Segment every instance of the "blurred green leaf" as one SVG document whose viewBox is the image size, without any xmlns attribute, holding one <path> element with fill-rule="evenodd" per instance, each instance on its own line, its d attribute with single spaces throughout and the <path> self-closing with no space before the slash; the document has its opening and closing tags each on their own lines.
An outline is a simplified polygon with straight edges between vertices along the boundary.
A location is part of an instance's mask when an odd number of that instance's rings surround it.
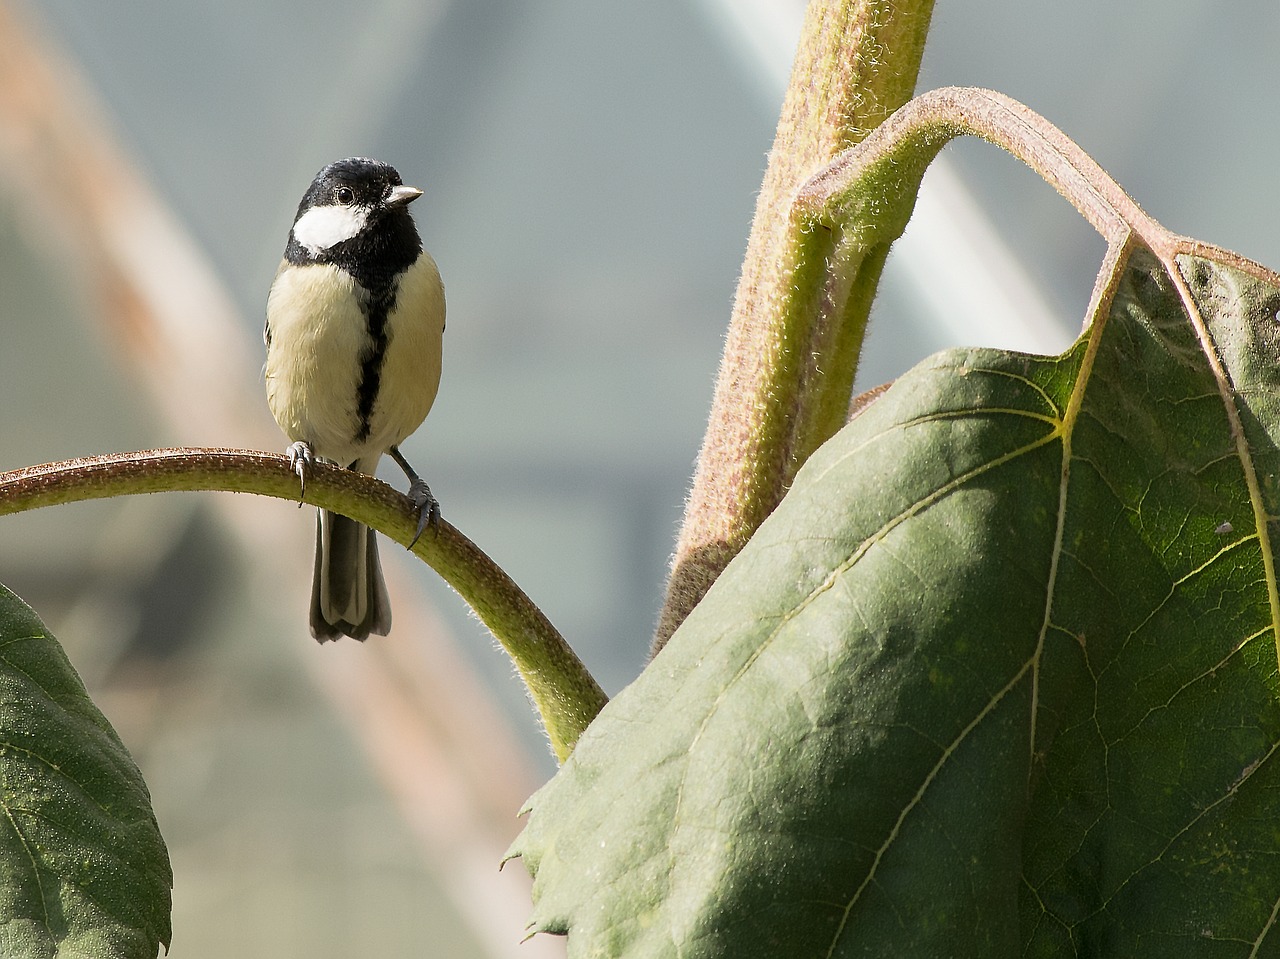
<svg viewBox="0 0 1280 959">
<path fill-rule="evenodd" d="M 61 959 L 151 959 L 170 938 L 171 869 L 141 774 L 109 723 L 96 707 L 56 641 L 27 605 L 0 585 L 0 955 L 10 959 L 57 956 Z"/>
<path fill-rule="evenodd" d="M 1271 536 L 1277 514 L 1280 280 L 1227 254 L 1175 258 L 1190 300 L 1152 252 L 1138 246 L 1102 293 L 1090 330 L 1068 353 L 1052 359 L 985 350 L 946 351 L 914 368 L 807 462 L 792 490 L 644 674 L 602 711 L 559 774 L 531 799 L 528 826 L 513 848 L 535 876 L 534 930 L 568 933 L 571 957 L 710 956 L 1280 956 L 1280 714 Z"/>
</svg>

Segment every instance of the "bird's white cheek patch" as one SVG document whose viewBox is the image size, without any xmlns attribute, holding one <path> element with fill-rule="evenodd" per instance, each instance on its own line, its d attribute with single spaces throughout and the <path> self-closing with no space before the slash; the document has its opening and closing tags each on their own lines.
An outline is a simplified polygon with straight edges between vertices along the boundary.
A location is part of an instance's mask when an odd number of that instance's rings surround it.
<svg viewBox="0 0 1280 959">
<path fill-rule="evenodd" d="M 329 249 L 337 244 L 355 237 L 365 226 L 369 213 L 367 209 L 345 206 L 321 206 L 311 208 L 298 219 L 293 228 L 293 237 L 313 255 Z"/>
</svg>

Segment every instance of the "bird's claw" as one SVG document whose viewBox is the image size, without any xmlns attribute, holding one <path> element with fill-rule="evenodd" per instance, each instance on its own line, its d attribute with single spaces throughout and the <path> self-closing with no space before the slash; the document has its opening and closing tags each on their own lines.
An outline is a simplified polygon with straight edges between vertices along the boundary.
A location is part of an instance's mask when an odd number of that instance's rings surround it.
<svg viewBox="0 0 1280 959">
<path fill-rule="evenodd" d="M 412 549 L 427 528 L 437 529 L 440 521 L 440 505 L 424 481 L 417 479 L 411 483 L 408 496 L 418 509 L 419 519 L 416 533 L 407 548 Z"/>
<path fill-rule="evenodd" d="M 305 495 L 306 471 L 314 462 L 315 458 L 309 445 L 301 440 L 290 445 L 286 451 L 290 466 L 299 478 L 300 484 L 300 492 L 299 507 L 302 506 Z"/>
<path fill-rule="evenodd" d="M 418 509 L 419 520 L 415 536 L 407 548 L 412 549 L 428 526 L 437 529 L 440 521 L 440 505 L 427 485 L 412 468 L 396 446 L 391 446 L 388 452 L 405 473 L 410 482 L 408 496 Z"/>
</svg>

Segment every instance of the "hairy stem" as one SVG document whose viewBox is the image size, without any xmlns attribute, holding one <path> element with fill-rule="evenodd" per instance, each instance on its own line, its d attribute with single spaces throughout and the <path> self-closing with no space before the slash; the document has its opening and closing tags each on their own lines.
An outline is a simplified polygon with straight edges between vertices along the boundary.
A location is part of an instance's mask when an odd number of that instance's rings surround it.
<svg viewBox="0 0 1280 959">
<path fill-rule="evenodd" d="M 843 150 L 857 143 L 910 97 L 915 86 L 934 0 L 811 0 L 756 212 L 708 424 L 652 650 L 656 653 L 780 499 L 803 462 L 846 418 L 868 311 L 885 257 L 867 260 L 864 267 L 834 299 L 826 288 L 826 262 L 834 247 L 826 231 L 807 232 L 794 215 L 793 202 L 798 188 Z"/>
<path fill-rule="evenodd" d="M 530 692 L 556 756 L 563 763 L 580 735 L 607 701 L 604 693 L 564 639 L 528 597 L 488 556 L 443 519 L 435 531 L 425 533 L 412 550 L 462 596 L 508 652 Z M 299 482 L 283 455 L 230 449 L 181 448 L 93 457 L 0 473 L 0 516 L 69 502 L 143 493 L 185 490 L 215 490 L 265 495 L 297 502 Z M 404 546 L 416 535 L 417 515 L 411 500 L 369 475 L 317 464 L 308 470 L 305 502 L 349 516 L 372 527 Z"/>
</svg>

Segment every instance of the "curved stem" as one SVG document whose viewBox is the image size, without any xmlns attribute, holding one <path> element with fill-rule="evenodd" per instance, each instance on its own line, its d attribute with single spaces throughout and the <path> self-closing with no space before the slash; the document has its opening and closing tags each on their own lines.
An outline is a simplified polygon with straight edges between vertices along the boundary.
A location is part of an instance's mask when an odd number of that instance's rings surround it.
<svg viewBox="0 0 1280 959">
<path fill-rule="evenodd" d="M 528 688 L 558 759 L 563 763 L 586 728 L 608 699 L 560 633 L 500 567 L 448 522 L 441 520 L 435 531 L 424 533 L 412 550 L 462 596 L 508 652 Z M 192 490 L 243 492 L 299 501 L 299 485 L 285 455 L 217 448 L 177 448 L 98 456 L 25 468 L 0 474 L 0 516 L 70 502 L 152 492 Z M 407 547 L 417 531 L 417 511 L 410 500 L 374 477 L 317 463 L 308 472 L 304 502 L 350 516 Z"/>
<path fill-rule="evenodd" d="M 1008 96 L 981 88 L 949 87 L 927 92 L 909 102 L 856 147 L 845 151 L 803 185 L 795 204 L 803 220 L 838 228 L 865 249 L 893 239 L 904 229 L 926 169 L 947 142 L 965 134 L 983 138 L 1021 160 L 1066 198 L 1111 244 L 1120 242 L 1135 228 L 1140 232 L 1155 225 L 1089 155 L 1046 119 Z"/>
</svg>

